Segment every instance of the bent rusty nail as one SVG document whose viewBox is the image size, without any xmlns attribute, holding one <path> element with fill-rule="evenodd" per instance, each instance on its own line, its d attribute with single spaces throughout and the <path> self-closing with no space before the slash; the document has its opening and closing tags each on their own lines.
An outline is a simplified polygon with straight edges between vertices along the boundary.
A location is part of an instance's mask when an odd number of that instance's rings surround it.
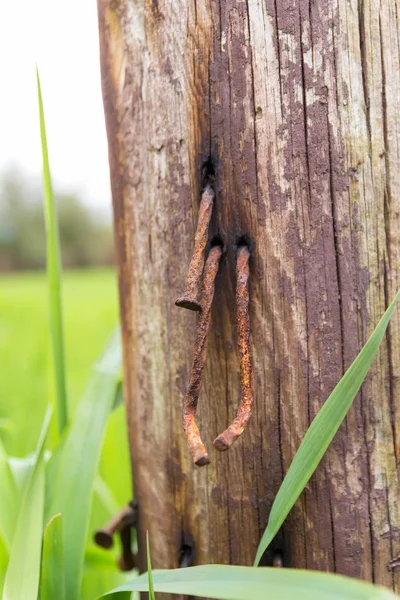
<svg viewBox="0 0 400 600">
<path fill-rule="evenodd" d="M 204 266 L 204 261 L 205 249 L 208 238 L 208 230 L 211 219 L 215 195 L 212 185 L 208 184 L 203 191 L 200 205 L 198 223 L 195 236 L 195 241 L 193 255 L 189 268 L 187 276 L 184 294 L 175 301 L 175 305 L 181 307 L 196 311 L 201 311 L 201 303 L 198 298 L 201 284 L 201 278 Z"/>
<path fill-rule="evenodd" d="M 131 525 L 123 528 L 120 532 L 120 536 L 122 548 L 122 554 L 118 560 L 118 564 L 121 571 L 129 571 L 135 568 L 136 560 L 131 547 L 132 543 L 131 532 Z"/>
<path fill-rule="evenodd" d="M 124 529 L 132 527 L 136 524 L 137 514 L 137 502 L 132 501 L 118 513 L 106 524 L 104 528 L 99 529 L 95 532 L 94 539 L 96 544 L 106 549 L 113 547 L 113 537 L 115 533 L 120 532 Z"/>
<path fill-rule="evenodd" d="M 203 466 L 210 463 L 208 455 L 195 421 L 195 415 L 202 382 L 203 375 L 207 352 L 207 337 L 211 319 L 211 309 L 214 293 L 214 287 L 215 279 L 222 253 L 222 246 L 214 246 L 211 249 L 206 262 L 202 288 L 201 303 L 201 313 L 197 331 L 194 349 L 194 355 L 188 389 L 184 401 L 182 420 L 183 427 L 194 462 L 197 466 Z"/>
<path fill-rule="evenodd" d="M 236 417 L 225 431 L 218 436 L 214 441 L 214 446 L 221 451 L 227 450 L 241 434 L 245 428 L 251 416 L 254 402 L 252 388 L 252 362 L 250 344 L 249 289 L 248 285 L 249 277 L 249 264 L 250 252 L 247 246 L 239 246 L 237 257 L 236 276 L 237 276 L 236 293 L 236 305 L 237 311 L 236 320 L 238 340 L 238 347 L 240 363 L 240 382 L 241 390 L 239 406 Z"/>
</svg>

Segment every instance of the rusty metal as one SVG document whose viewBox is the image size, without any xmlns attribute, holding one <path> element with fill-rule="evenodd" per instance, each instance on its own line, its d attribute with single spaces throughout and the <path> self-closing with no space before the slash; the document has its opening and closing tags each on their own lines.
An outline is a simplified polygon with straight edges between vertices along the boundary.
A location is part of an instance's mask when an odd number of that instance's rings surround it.
<svg viewBox="0 0 400 600">
<path fill-rule="evenodd" d="M 104 528 L 99 529 L 95 532 L 94 539 L 96 544 L 106 549 L 113 547 L 113 536 L 117 533 L 125 529 L 130 528 L 136 525 L 137 515 L 137 503 L 133 500 L 118 513 L 106 524 Z"/>
<path fill-rule="evenodd" d="M 250 252 L 248 246 L 244 245 L 239 247 L 237 255 L 236 278 L 237 276 L 236 291 L 236 320 L 238 340 L 238 347 L 240 363 L 240 383 L 241 389 L 240 400 L 236 417 L 225 431 L 218 436 L 214 441 L 214 446 L 221 451 L 227 450 L 241 434 L 245 428 L 251 416 L 254 401 L 252 389 L 252 362 L 250 344 L 249 283 L 249 266 Z"/>
<path fill-rule="evenodd" d="M 129 571 L 135 568 L 136 564 L 135 556 L 132 551 L 132 533 L 131 526 L 127 526 L 120 531 L 120 535 L 122 550 L 122 554 L 119 559 L 118 563 L 120 570 L 125 571 Z"/>
<path fill-rule="evenodd" d="M 208 230 L 211 219 L 215 195 L 214 191 L 211 185 L 207 184 L 203 192 L 200 205 L 198 223 L 195 236 L 195 241 L 193 255 L 188 272 L 184 294 L 175 301 L 176 306 L 186 308 L 190 310 L 201 311 L 201 302 L 199 299 L 199 295 L 201 284 L 201 277 L 203 272 L 204 264 L 205 250 L 208 238 Z"/>
<path fill-rule="evenodd" d="M 213 246 L 210 251 L 205 266 L 201 297 L 201 312 L 194 347 L 194 357 L 190 376 L 188 389 L 184 401 L 182 420 L 184 430 L 190 450 L 192 454 L 194 463 L 198 466 L 203 466 L 210 463 L 208 455 L 195 421 L 195 415 L 202 382 L 203 375 L 207 352 L 207 337 L 211 319 L 211 307 L 214 295 L 214 290 L 215 278 L 217 273 L 222 252 L 221 246 Z"/>
</svg>

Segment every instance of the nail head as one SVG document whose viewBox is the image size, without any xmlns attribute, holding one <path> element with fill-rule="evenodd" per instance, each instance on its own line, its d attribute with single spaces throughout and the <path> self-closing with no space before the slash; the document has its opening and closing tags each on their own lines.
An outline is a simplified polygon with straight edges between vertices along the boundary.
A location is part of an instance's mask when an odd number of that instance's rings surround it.
<svg viewBox="0 0 400 600">
<path fill-rule="evenodd" d="M 112 548 L 113 544 L 113 537 L 107 532 L 103 530 L 98 530 L 95 532 L 94 539 L 96 544 L 106 549 Z"/>
<path fill-rule="evenodd" d="M 208 456 L 208 454 L 205 455 L 195 460 L 195 462 L 196 466 L 201 467 L 210 464 L 210 460 Z"/>
<path fill-rule="evenodd" d="M 201 305 L 199 301 L 194 298 L 183 296 L 185 297 L 180 297 L 176 299 L 175 304 L 176 306 L 188 309 L 193 311 L 200 312 L 201 310 Z"/>
</svg>

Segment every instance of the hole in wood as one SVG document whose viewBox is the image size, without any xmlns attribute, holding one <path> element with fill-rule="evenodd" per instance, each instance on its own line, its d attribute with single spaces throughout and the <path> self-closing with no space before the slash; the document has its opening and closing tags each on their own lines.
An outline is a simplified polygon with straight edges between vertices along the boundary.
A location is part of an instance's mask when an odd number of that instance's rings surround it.
<svg viewBox="0 0 400 600">
<path fill-rule="evenodd" d="M 214 183 L 216 174 L 216 162 L 212 156 L 210 156 L 203 161 L 201 171 L 201 182 L 203 190 L 208 184 L 211 185 Z"/>
<path fill-rule="evenodd" d="M 237 238 L 233 246 L 234 251 L 237 255 L 238 250 L 242 247 L 245 246 L 249 249 L 250 255 L 253 253 L 255 246 L 255 242 L 252 237 L 248 234 L 244 234 L 242 235 L 237 237 Z"/>
<path fill-rule="evenodd" d="M 267 548 L 261 558 L 258 566 L 269 567 L 282 568 L 288 565 L 288 558 L 286 553 L 281 545 L 282 541 L 282 538 L 281 541 L 278 545 L 274 545 Z M 279 532 L 279 538 L 281 535 Z"/>
<path fill-rule="evenodd" d="M 220 245 L 223 255 L 226 251 L 226 242 L 224 238 L 223 240 L 223 237 L 219 235 L 214 235 L 210 240 L 208 243 L 207 248 L 207 253 L 209 253 L 212 248 Z"/>
<path fill-rule="evenodd" d="M 192 538 L 190 534 L 185 531 L 182 536 L 182 542 L 179 553 L 178 562 L 179 568 L 187 568 L 193 564 L 194 556 L 194 543 Z"/>
</svg>

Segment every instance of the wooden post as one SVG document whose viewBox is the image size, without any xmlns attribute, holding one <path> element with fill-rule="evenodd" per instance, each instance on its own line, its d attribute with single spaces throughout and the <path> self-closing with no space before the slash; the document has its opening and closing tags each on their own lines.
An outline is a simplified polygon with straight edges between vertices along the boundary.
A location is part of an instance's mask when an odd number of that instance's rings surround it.
<svg viewBox="0 0 400 600">
<path fill-rule="evenodd" d="M 103 88 L 109 146 L 124 348 L 124 374 L 135 493 L 140 508 L 140 550 L 144 550 L 144 530 L 149 529 L 154 568 L 177 568 L 182 545 L 194 545 L 194 564 L 217 563 L 251 565 L 276 492 L 311 421 L 359 350 L 400 285 L 400 64 L 398 9 L 396 0 L 203 0 L 98 0 Z M 400 575 L 387 564 L 400 553 L 400 319 L 398 310 L 376 362 L 341 429 L 264 560 L 271 565 L 273 551 L 282 550 L 284 566 L 332 571 L 379 582 L 400 592 Z M 214 165 L 216 198 L 210 236 L 219 235 L 226 247 L 217 277 L 205 377 L 197 419 L 212 463 L 199 469 L 193 466 L 181 426 L 182 404 L 189 378 L 196 327 L 196 314 L 173 305 L 182 292 L 193 246 L 200 199 L 202 166 L 210 159 Z M 239 372 L 235 326 L 235 247 L 241 238 L 251 242 L 250 291 L 255 410 L 246 431 L 227 453 L 218 453 L 211 443 L 233 418 L 239 398 Z"/>
</svg>

